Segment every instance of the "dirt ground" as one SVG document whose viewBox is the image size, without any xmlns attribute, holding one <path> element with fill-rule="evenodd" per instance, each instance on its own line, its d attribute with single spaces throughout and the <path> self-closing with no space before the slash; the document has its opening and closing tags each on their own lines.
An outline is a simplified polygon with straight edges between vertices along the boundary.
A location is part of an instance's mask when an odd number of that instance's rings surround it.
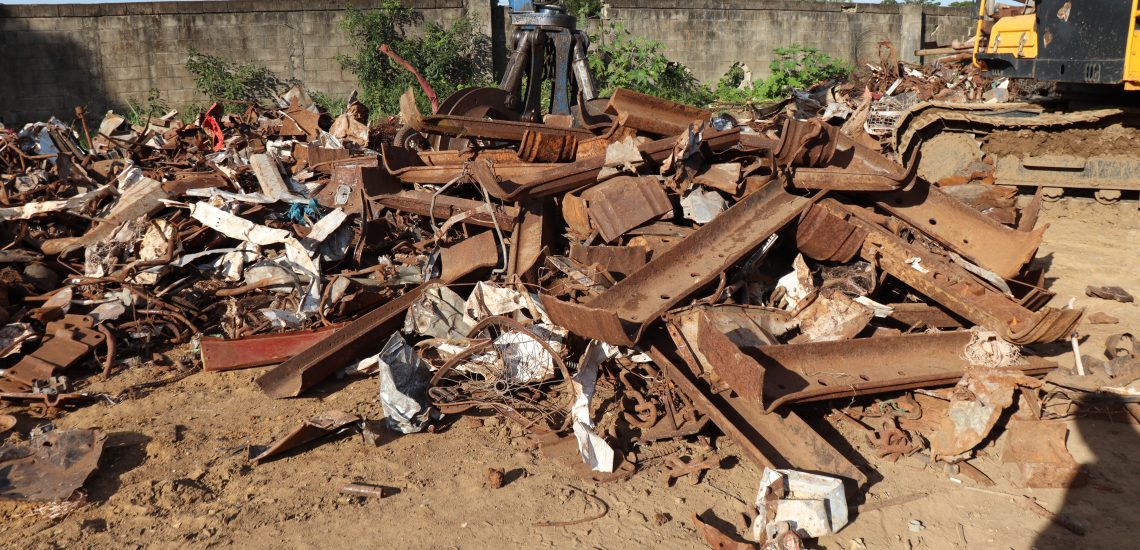
<svg viewBox="0 0 1140 550">
<path fill-rule="evenodd" d="M 728 528 L 743 529 L 748 503 L 754 500 L 760 473 L 726 438 L 716 438 L 723 465 L 695 486 L 684 480 L 667 488 L 653 465 L 627 480 L 598 485 L 584 481 L 560 464 L 542 457 L 517 430 L 493 417 L 464 417 L 442 432 L 393 437 L 371 447 L 359 435 L 345 436 L 254 467 L 247 460 L 250 446 L 265 445 L 314 413 L 338 409 L 376 420 L 382 416 L 376 379 L 327 384 L 318 395 L 292 400 L 269 400 L 253 382 L 261 369 L 224 373 L 198 373 L 123 402 L 94 404 L 53 421 L 58 428 L 101 428 L 111 433 L 99 468 L 87 482 L 88 504 L 76 507 L 0 502 L 0 546 L 11 548 L 179 548 L 194 547 L 291 548 L 355 547 L 360 548 L 706 548 L 693 526 L 690 514 L 714 515 Z M 1136 456 L 1140 456 L 1140 430 L 1116 410 L 1113 417 L 1083 415 L 1070 420 L 1069 449 L 1088 470 L 1088 483 L 1080 489 L 1020 489 L 1012 483 L 1017 470 L 999 461 L 1000 440 L 986 447 L 973 463 L 997 483 L 983 493 L 971 479 L 926 466 L 915 456 L 891 464 L 868 453 L 861 434 L 848 424 L 826 419 L 863 458 L 872 481 L 861 502 L 852 502 L 854 520 L 837 535 L 818 541 L 817 547 L 829 549 L 998 548 L 1131 548 L 1138 521 L 1134 506 L 1140 499 L 1140 477 L 1135 475 Z M 1046 205 L 1042 220 L 1050 224 L 1038 260 L 1049 264 L 1049 284 L 1059 305 L 1068 302 L 1120 318 L 1119 325 L 1080 325 L 1087 353 L 1098 354 L 1107 334 L 1140 329 L 1140 307 L 1085 297 L 1084 285 L 1118 285 L 1140 294 L 1140 272 L 1134 245 L 1140 238 L 1140 218 L 1134 196 L 1129 202 L 1107 207 L 1075 198 Z M 1028 495 L 1089 531 L 1080 538 L 1017 505 L 1003 493 Z M 173 376 L 156 368 L 134 368 L 91 388 L 113 394 L 128 386 Z M 338 488 L 350 480 L 383 485 L 393 494 L 381 500 L 340 495 Z M 539 522 L 573 520 L 598 514 L 598 503 L 583 493 L 599 497 L 609 508 L 604 518 L 566 527 L 535 526 Z M 506 486 L 496 490 L 485 486 L 489 466 L 506 470 Z M 1072 365 L 1064 344 L 1043 350 Z M 42 421 L 21 417 L 20 433 Z M 823 418 L 827 407 L 803 415 Z"/>
</svg>

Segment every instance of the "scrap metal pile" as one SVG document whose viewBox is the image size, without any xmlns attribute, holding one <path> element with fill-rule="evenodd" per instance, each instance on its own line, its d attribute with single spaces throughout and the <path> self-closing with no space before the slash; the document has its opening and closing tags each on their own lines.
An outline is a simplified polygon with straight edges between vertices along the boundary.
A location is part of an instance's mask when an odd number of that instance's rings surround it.
<svg viewBox="0 0 1140 550">
<path fill-rule="evenodd" d="M 110 114 L 80 147 L 77 133 L 55 120 L 4 135 L 0 151 L 0 277 L 3 281 L 0 400 L 36 404 L 42 414 L 99 397 L 83 390 L 94 378 L 144 364 L 179 362 L 213 371 L 270 365 L 256 383 L 273 398 L 299 397 L 332 376 L 377 376 L 388 428 L 407 434 L 475 409 L 501 414 L 542 439 L 552 454 L 566 444 L 585 474 L 600 480 L 658 468 L 667 482 L 717 467 L 717 447 L 693 436 L 720 429 L 757 465 L 826 474 L 845 480 L 849 492 L 866 483 L 868 474 L 802 419 L 803 403 L 885 394 L 873 407 L 846 406 L 843 415 L 863 427 L 880 457 L 896 458 L 920 452 L 951 463 L 968 458 L 1020 390 L 1033 401 L 1051 362 L 1020 353 L 1019 346 L 1068 339 L 1083 311 L 1050 307 L 1041 272 L 1030 265 L 1046 229 L 1037 225 L 1037 201 L 1005 223 L 963 203 L 821 120 L 776 119 L 739 125 L 706 111 L 619 89 L 601 112 L 570 126 L 421 113 L 406 95 L 401 119 L 418 134 L 421 150 L 386 144 L 372 151 L 359 104 L 331 125 L 299 102 L 280 110 L 133 126 Z M 354 415 L 332 413 L 310 420 L 283 444 L 330 431 L 361 421 Z M 919 403 L 902 391 L 956 385 L 917 425 Z"/>
</svg>

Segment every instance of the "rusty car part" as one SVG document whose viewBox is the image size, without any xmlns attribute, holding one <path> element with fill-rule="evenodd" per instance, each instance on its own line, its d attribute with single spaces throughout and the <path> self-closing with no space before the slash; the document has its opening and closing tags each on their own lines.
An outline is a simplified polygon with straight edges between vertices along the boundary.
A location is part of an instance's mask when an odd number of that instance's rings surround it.
<svg viewBox="0 0 1140 550">
<path fill-rule="evenodd" d="M 846 206 L 833 199 L 825 199 L 812 207 L 827 209 L 832 215 L 828 217 L 829 223 L 854 225 L 867 233 L 859 254 L 865 259 L 952 312 L 996 332 L 1005 340 L 1015 344 L 1024 344 L 1055 341 L 1068 336 L 1083 314 L 1083 309 L 1060 310 L 1046 307 L 1034 312 L 1024 307 L 1017 301 L 978 278 L 957 264 L 948 261 L 917 243 L 908 242 L 874 222 L 870 214 L 860 209 Z M 842 233 L 842 228 L 819 232 L 824 235 Z M 807 251 L 819 248 L 808 244 Z"/>
<path fill-rule="evenodd" d="M 372 353 L 377 342 L 381 341 L 403 324 L 404 314 L 411 305 L 418 300 L 430 283 L 424 283 L 406 292 L 401 296 L 357 318 L 337 332 L 287 360 L 258 378 L 257 383 L 266 394 L 274 398 L 296 397 L 349 363 Z"/>
<path fill-rule="evenodd" d="M 251 456 L 250 461 L 256 464 L 260 464 L 268 459 L 281 454 L 305 444 L 335 433 L 346 427 L 354 425 L 360 422 L 361 418 L 356 415 L 337 410 L 333 410 L 315 415 L 306 420 L 300 425 L 259 452 L 255 455 Z"/>
<path fill-rule="evenodd" d="M 739 327 L 734 318 L 717 316 L 715 307 L 688 310 L 671 318 L 670 323 L 693 350 L 701 353 L 712 372 L 740 397 L 757 403 L 760 409 L 768 413 L 788 404 L 957 383 L 969 365 L 963 355 L 974 336 L 967 331 L 878 337 L 841 341 L 778 345 L 740 345 L 732 339 L 744 340 L 747 327 Z M 1055 367 L 1051 362 L 1027 356 L 1025 362 L 1011 367 L 1027 373 L 1041 374 Z"/>
<path fill-rule="evenodd" d="M 264 334 L 231 340 L 215 337 L 202 337 L 199 346 L 203 370 L 210 371 L 221 371 L 241 369 L 280 363 L 298 354 L 343 328 L 345 324 L 339 323 L 312 330 L 297 330 L 274 334 Z"/>
<path fill-rule="evenodd" d="M 591 226 L 598 231 L 604 242 L 612 242 L 629 230 L 656 218 L 673 212 L 673 207 L 659 179 L 654 176 L 633 177 L 629 176 L 619 176 L 594 186 L 581 193 L 581 197 L 585 202 Z"/>
<path fill-rule="evenodd" d="M 382 206 L 405 212 L 442 219 L 448 219 L 462 213 L 470 213 L 461 223 L 493 228 L 497 223 L 501 231 L 510 232 L 520 216 L 519 207 L 507 205 L 495 205 L 493 215 L 485 211 L 485 203 L 481 201 L 436 194 L 423 190 L 406 190 L 398 193 L 373 196 L 369 198 Z"/>
<path fill-rule="evenodd" d="M 761 467 L 792 468 L 838 475 L 860 487 L 867 482 L 867 477 L 852 463 L 828 443 L 793 411 L 789 411 L 784 415 L 764 414 L 757 403 L 724 392 L 716 393 L 710 390 L 706 382 L 678 367 L 679 355 L 694 369 L 699 369 L 699 359 L 688 345 L 675 345 L 663 334 L 655 334 L 645 349 L 652 359 L 693 402 L 699 410 L 711 418 L 718 428 L 740 445 L 746 457 Z M 683 340 L 673 327 L 669 326 L 670 333 Z"/>
<path fill-rule="evenodd" d="M 683 457 L 674 455 L 665 458 L 665 463 L 661 469 L 661 477 L 663 485 L 667 488 L 672 486 L 674 482 L 682 478 L 688 478 L 692 485 L 699 484 L 707 470 L 719 468 L 719 459 L 715 453 L 699 459 L 691 456 L 687 462 Z"/>
<path fill-rule="evenodd" d="M 553 321 L 580 336 L 602 340 L 612 344 L 632 346 L 636 343 L 648 324 L 656 320 L 668 309 L 709 283 L 791 221 L 811 203 L 810 199 L 786 193 L 781 186 L 773 182 L 750 194 L 669 250 L 656 256 L 642 268 L 607 290 L 583 303 L 566 302 L 549 295 L 542 295 L 542 301 Z"/>
<path fill-rule="evenodd" d="M 1029 231 L 1020 231 L 999 223 L 986 215 L 922 181 L 917 181 L 908 189 L 884 194 L 876 203 L 880 208 L 905 221 L 924 233 L 982 267 L 1004 278 L 1014 278 L 1034 256 L 1041 242 L 1046 226 Z"/>
<path fill-rule="evenodd" d="M 25 445 L 0 445 L 0 498 L 6 499 L 40 501 L 57 501 L 69 499 L 78 490 L 97 467 L 107 436 L 102 430 L 54 430 L 35 436 Z"/>
<path fill-rule="evenodd" d="M 609 99 L 605 112 L 616 117 L 616 122 L 620 126 L 659 136 L 674 136 L 686 132 L 691 124 L 708 121 L 712 114 L 710 111 L 682 104 L 618 87 Z"/>
</svg>

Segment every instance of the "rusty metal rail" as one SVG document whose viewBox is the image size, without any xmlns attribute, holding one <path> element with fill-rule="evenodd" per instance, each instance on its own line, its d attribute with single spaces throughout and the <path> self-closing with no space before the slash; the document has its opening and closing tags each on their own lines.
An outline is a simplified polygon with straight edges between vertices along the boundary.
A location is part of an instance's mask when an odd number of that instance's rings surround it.
<svg viewBox="0 0 1140 550">
<path fill-rule="evenodd" d="M 772 182 L 746 197 L 667 251 L 655 257 L 642 268 L 604 292 L 583 303 L 566 302 L 549 295 L 542 295 L 542 301 L 554 322 L 581 336 L 629 346 L 637 342 L 647 325 L 660 317 L 665 311 L 710 282 L 791 221 L 811 204 L 811 199 L 786 192 L 778 183 Z"/>
</svg>

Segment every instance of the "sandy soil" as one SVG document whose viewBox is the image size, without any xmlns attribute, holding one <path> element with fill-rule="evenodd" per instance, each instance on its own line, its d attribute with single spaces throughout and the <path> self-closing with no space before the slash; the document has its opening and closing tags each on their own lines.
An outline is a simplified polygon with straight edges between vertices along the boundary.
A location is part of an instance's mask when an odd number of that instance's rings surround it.
<svg viewBox="0 0 1140 550">
<path fill-rule="evenodd" d="M 193 547 L 294 548 L 356 547 L 413 548 L 705 548 L 689 518 L 693 512 L 713 514 L 730 528 L 743 529 L 748 502 L 754 499 L 760 470 L 741 458 L 725 437 L 714 440 L 724 460 L 697 486 L 683 480 L 668 488 L 652 464 L 628 480 L 599 485 L 582 480 L 558 462 L 545 459 L 515 428 L 494 418 L 464 417 L 443 432 L 390 438 L 377 447 L 364 443 L 359 435 L 342 437 L 255 467 L 247 461 L 249 446 L 266 444 L 314 413 L 340 408 L 374 420 L 382 416 L 375 379 L 325 385 L 319 395 L 284 401 L 268 400 L 253 383 L 257 370 L 227 373 L 199 373 L 116 404 L 98 403 L 54 420 L 59 428 L 99 427 L 111 433 L 101 466 L 86 484 L 89 503 L 53 519 L 63 509 L 26 503 L 0 502 L 0 546 L 11 548 L 180 548 Z M 974 463 L 997 483 L 988 490 L 1031 495 L 1048 508 L 1087 528 L 1087 536 L 1079 538 L 1016 505 L 1006 496 L 969 489 L 973 481 L 925 465 L 913 456 L 890 464 L 868 453 L 861 434 L 848 424 L 825 420 L 826 406 L 803 414 L 820 418 L 862 455 L 872 480 L 853 522 L 838 535 L 818 541 L 821 548 L 853 550 L 857 548 L 1129 548 L 1138 523 L 1134 505 L 1140 498 L 1140 479 L 1133 473 L 1140 450 L 1140 431 L 1133 425 L 1088 415 L 1071 420 L 1070 451 L 1088 469 L 1089 483 L 1080 489 L 1023 490 L 1013 484 L 1015 470 L 998 459 L 1001 440 L 985 448 Z M 1075 297 L 1077 305 L 1119 317 L 1120 325 L 1081 325 L 1090 353 L 1098 353 L 1107 334 L 1139 328 L 1139 306 L 1084 297 L 1084 285 L 1118 285 L 1140 294 L 1140 272 L 1134 249 L 1140 230 L 1135 201 L 1107 207 L 1073 199 L 1047 205 L 1042 220 L 1051 224 L 1040 256 L 1049 266 L 1049 283 L 1060 305 Z M 92 388 L 113 393 L 128 386 L 174 375 L 145 366 L 124 372 Z M 338 488 L 349 480 L 384 485 L 394 494 L 380 500 L 339 495 Z M 568 527 L 539 527 L 536 522 L 581 519 L 599 511 L 585 492 L 604 500 L 610 511 L 601 519 Z M 506 469 L 507 484 L 498 490 L 486 487 L 487 467 Z M 1063 345 L 1043 350 L 1060 354 L 1062 364 L 1072 364 Z M 43 420 L 22 418 L 20 432 Z M 920 531 L 907 526 L 913 518 L 923 522 Z"/>
</svg>

